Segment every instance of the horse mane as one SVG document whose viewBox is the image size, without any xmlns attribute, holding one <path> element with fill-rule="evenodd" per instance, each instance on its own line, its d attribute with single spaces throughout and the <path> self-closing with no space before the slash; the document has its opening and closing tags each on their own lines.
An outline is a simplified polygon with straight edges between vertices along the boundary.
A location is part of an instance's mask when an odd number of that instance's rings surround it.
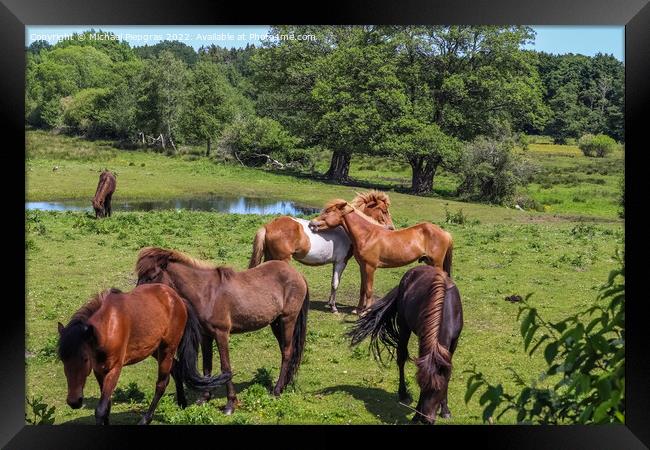
<svg viewBox="0 0 650 450">
<path fill-rule="evenodd" d="M 360 217 L 373 224 L 381 227 L 385 226 L 371 217 L 367 215 L 361 211 L 355 206 L 350 202 L 345 201 L 347 200 L 341 199 L 333 199 L 326 203 L 322 211 L 323 212 L 327 211 L 341 203 L 344 202 L 348 205 L 353 208 L 354 212 L 356 212 Z"/>
<path fill-rule="evenodd" d="M 364 204 L 370 203 L 373 201 L 377 202 L 381 201 L 385 203 L 388 208 L 390 205 L 390 200 L 389 196 L 385 193 L 381 191 L 376 190 L 372 190 L 364 193 L 357 192 L 355 197 L 350 203 L 353 207 L 360 208 Z"/>
<path fill-rule="evenodd" d="M 223 280 L 228 279 L 236 273 L 232 268 L 224 266 L 217 266 L 209 262 L 194 258 L 184 253 L 175 250 L 156 247 L 145 247 L 139 252 L 136 266 L 136 270 L 138 277 L 145 273 L 156 265 L 162 262 L 175 262 L 183 264 L 192 268 L 206 270 L 213 270 L 217 272 Z"/>
<path fill-rule="evenodd" d="M 419 338 L 420 352 L 420 357 L 416 359 L 417 373 L 416 378 L 421 388 L 426 390 L 435 389 L 441 389 L 444 383 L 446 373 L 451 370 L 451 356 L 448 350 L 439 343 L 438 337 L 443 315 L 443 308 L 447 288 L 446 283 L 446 276 L 442 270 L 436 269 L 430 288 L 429 300 L 426 304 L 420 317 L 422 324 Z"/>
<path fill-rule="evenodd" d="M 118 294 L 123 292 L 115 288 L 111 288 L 95 295 L 74 313 L 68 323 L 61 332 L 58 348 L 58 354 L 62 360 L 77 353 L 83 344 L 88 321 L 93 314 L 101 307 L 105 299 L 111 294 Z"/>
</svg>

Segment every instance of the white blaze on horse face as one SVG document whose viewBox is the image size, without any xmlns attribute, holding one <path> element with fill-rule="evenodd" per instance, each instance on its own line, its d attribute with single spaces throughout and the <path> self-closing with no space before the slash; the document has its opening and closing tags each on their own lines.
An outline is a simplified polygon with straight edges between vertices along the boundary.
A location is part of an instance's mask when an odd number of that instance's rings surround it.
<svg viewBox="0 0 650 450">
<path fill-rule="evenodd" d="M 296 218 L 291 218 L 301 224 L 304 232 L 310 241 L 310 249 L 306 256 L 298 261 L 307 264 L 318 265 L 336 262 L 345 260 L 351 246 L 351 242 L 346 232 L 340 227 L 319 232 L 314 232 L 310 229 L 308 220 Z"/>
</svg>

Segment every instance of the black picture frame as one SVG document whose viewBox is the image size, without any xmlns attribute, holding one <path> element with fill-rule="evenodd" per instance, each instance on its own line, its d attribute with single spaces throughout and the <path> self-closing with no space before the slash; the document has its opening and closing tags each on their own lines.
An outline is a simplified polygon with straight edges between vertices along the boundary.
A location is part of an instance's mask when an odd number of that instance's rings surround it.
<svg viewBox="0 0 650 450">
<path fill-rule="evenodd" d="M 650 8 L 647 0 L 612 1 L 608 0 L 549 0 L 437 1 L 411 0 L 394 3 L 384 0 L 293 5 L 275 2 L 222 4 L 203 0 L 190 4 L 165 0 L 139 2 L 71 0 L 60 2 L 40 0 L 2 0 L 0 8 L 0 104 L 3 156 L 1 185 L 5 203 L 4 228 L 5 264 L 15 273 L 2 279 L 13 295 L 3 294 L 0 351 L 2 366 L 0 373 L 0 444 L 11 449 L 34 448 L 131 448 L 146 443 L 147 447 L 199 446 L 199 440 L 217 446 L 234 440 L 245 446 L 279 443 L 285 446 L 333 447 L 363 439 L 363 447 L 395 440 L 405 445 L 416 445 L 415 440 L 424 440 L 429 445 L 459 444 L 475 438 L 482 446 L 505 448 L 635 449 L 650 446 L 649 389 L 650 360 L 644 352 L 648 336 L 647 317 L 644 313 L 643 276 L 646 244 L 642 214 L 643 186 L 642 157 L 650 98 Z M 24 426 L 25 370 L 24 360 L 25 332 L 24 286 L 16 281 L 25 276 L 25 267 L 17 262 L 25 255 L 22 243 L 13 237 L 24 233 L 24 197 L 19 199 L 20 184 L 13 175 L 24 162 L 24 103 L 25 25 L 148 25 L 282 24 L 358 24 L 362 23 L 431 24 L 619 25 L 625 25 L 625 64 L 626 68 L 625 117 L 626 149 L 625 244 L 627 305 L 626 314 L 626 426 L 441 426 L 429 427 L 377 426 L 331 427 L 326 426 L 262 427 L 238 426 L 202 427 L 178 426 L 164 427 Z"/>
</svg>

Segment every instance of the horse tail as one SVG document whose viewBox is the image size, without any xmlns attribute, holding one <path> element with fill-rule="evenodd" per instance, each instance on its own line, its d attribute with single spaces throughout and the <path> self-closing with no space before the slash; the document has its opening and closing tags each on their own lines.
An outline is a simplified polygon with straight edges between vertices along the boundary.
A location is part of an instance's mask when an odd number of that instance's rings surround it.
<svg viewBox="0 0 650 450">
<path fill-rule="evenodd" d="M 185 326 L 184 332 L 177 350 L 177 357 L 183 381 L 191 388 L 197 390 L 201 390 L 212 389 L 224 384 L 231 379 L 231 373 L 223 373 L 217 376 L 200 376 L 197 369 L 198 349 L 202 335 L 202 329 L 195 310 L 193 306 L 190 302 L 183 298 L 187 313 L 187 320 Z"/>
<path fill-rule="evenodd" d="M 446 276 L 442 271 L 436 270 L 431 287 L 431 292 L 429 300 L 426 304 L 421 315 L 422 329 L 419 339 L 419 356 L 415 361 L 417 369 L 416 380 L 423 391 L 436 390 L 442 389 L 447 378 L 451 371 L 451 353 L 441 345 L 438 339 L 439 332 L 442 322 L 443 308 L 446 291 Z"/>
<path fill-rule="evenodd" d="M 450 242 L 446 252 L 445 255 L 443 263 L 443 270 L 447 272 L 447 274 L 451 277 L 452 264 L 453 252 L 453 241 L 450 236 Z"/>
<path fill-rule="evenodd" d="M 292 340 L 292 350 L 287 367 L 286 380 L 286 384 L 290 383 L 297 372 L 300 365 L 306 341 L 307 321 L 309 306 L 309 289 L 307 285 L 307 288 L 303 303 L 295 324 Z"/>
<path fill-rule="evenodd" d="M 261 264 L 264 253 L 266 230 L 264 226 L 258 229 L 255 235 L 253 242 L 253 251 L 249 263 L 249 269 L 257 266 Z"/>
<path fill-rule="evenodd" d="M 359 318 L 355 324 L 346 334 L 351 340 L 351 345 L 357 345 L 370 335 L 370 345 L 374 358 L 383 363 L 381 354 L 383 349 L 389 350 L 389 359 L 392 359 L 394 355 L 394 349 L 398 347 L 399 333 L 396 320 L 397 316 L 397 301 L 401 296 L 401 284 L 394 288 L 385 296 L 373 304 L 364 315 Z"/>
</svg>

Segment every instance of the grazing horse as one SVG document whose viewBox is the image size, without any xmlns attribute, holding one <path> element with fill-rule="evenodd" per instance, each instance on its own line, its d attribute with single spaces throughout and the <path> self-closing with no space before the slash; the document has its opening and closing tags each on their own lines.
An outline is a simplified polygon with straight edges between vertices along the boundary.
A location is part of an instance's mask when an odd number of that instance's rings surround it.
<svg viewBox="0 0 650 450">
<path fill-rule="evenodd" d="M 100 175 L 95 195 L 92 201 L 92 204 L 96 214 L 96 218 L 111 216 L 112 212 L 111 202 L 113 193 L 115 192 L 116 184 L 116 179 L 114 174 L 108 170 L 104 170 Z"/>
<path fill-rule="evenodd" d="M 139 423 L 147 425 L 151 422 L 155 409 L 167 386 L 171 374 L 176 385 L 177 401 L 182 407 L 186 406 L 183 381 L 190 387 L 199 390 L 217 387 L 229 380 L 230 374 L 214 377 L 200 377 L 196 367 L 201 329 L 194 310 L 170 287 L 160 284 L 137 287 L 127 294 L 113 288 L 95 296 L 74 314 L 66 327 L 58 323 L 59 340 L 58 354 L 63 363 L 68 387 L 67 404 L 74 409 L 81 408 L 83 401 L 83 391 L 87 377 L 93 371 L 101 390 L 101 396 L 95 411 L 96 424 L 108 425 L 111 406 L 111 398 L 123 366 L 135 364 L 151 355 L 158 360 L 158 374 L 153 401 Z M 178 359 L 173 358 L 178 349 Z"/>
<path fill-rule="evenodd" d="M 351 242 L 346 232 L 340 227 L 318 233 L 314 232 L 310 229 L 308 220 L 285 216 L 281 216 L 259 228 L 254 238 L 252 255 L 249 264 L 249 269 L 261 264 L 263 256 L 265 260 L 282 260 L 288 262 L 293 258 L 306 265 L 318 266 L 332 263 L 333 267 L 330 296 L 327 304 L 334 313 L 338 312 L 336 305 L 336 293 L 344 270 L 352 254 Z M 389 212 L 390 200 L 387 194 L 377 191 L 371 191 L 364 193 L 359 193 L 351 203 L 372 220 L 389 229 L 394 229 L 392 218 Z"/>
<path fill-rule="evenodd" d="M 399 370 L 399 400 L 408 403 L 412 401 L 406 387 L 404 376 L 404 365 L 408 357 L 408 342 L 412 331 L 419 337 L 419 356 L 415 361 L 417 368 L 416 378 L 421 390 L 413 421 L 434 424 L 439 406 L 442 418 L 451 418 L 447 400 L 448 385 L 452 368 L 451 359 L 456 348 L 463 325 L 461 298 L 456 285 L 444 271 L 436 267 L 428 266 L 418 266 L 406 272 L 399 285 L 383 298 L 374 304 L 364 316 L 360 317 L 348 334 L 352 339 L 352 345 L 356 345 L 370 335 L 373 354 L 380 362 L 382 348 L 388 349 L 391 357 L 397 349 L 397 362 Z"/>
<path fill-rule="evenodd" d="M 219 267 L 190 257 L 180 252 L 148 246 L 140 251 L 136 267 L 138 285 L 159 282 L 171 286 L 194 306 L 205 333 L 211 335 L 208 348 L 203 347 L 204 374 L 211 372 L 212 358 L 211 338 L 216 339 L 222 373 L 231 373 L 228 343 L 230 334 L 254 331 L 270 325 L 280 347 L 282 359 L 279 377 L 273 391 L 274 395 L 279 395 L 292 380 L 300 365 L 305 343 L 309 296 L 307 283 L 303 276 L 287 263 L 282 261 L 269 261 L 255 268 L 238 272 L 226 267 Z M 237 400 L 234 385 L 230 379 L 227 384 L 227 403 L 223 411 L 230 415 L 234 410 Z M 204 392 L 204 399 L 209 399 L 209 392 Z"/>
<path fill-rule="evenodd" d="M 361 275 L 360 300 L 355 312 L 361 312 L 372 304 L 374 273 L 377 268 L 391 268 L 404 266 L 417 260 L 443 269 L 451 276 L 453 240 L 450 234 L 433 223 L 422 223 L 400 230 L 389 230 L 365 220 L 357 208 L 344 200 L 337 199 L 328 203 L 321 214 L 310 222 L 309 226 L 312 231 L 318 232 L 342 226 L 352 241 L 353 253 L 360 267 Z"/>
</svg>

